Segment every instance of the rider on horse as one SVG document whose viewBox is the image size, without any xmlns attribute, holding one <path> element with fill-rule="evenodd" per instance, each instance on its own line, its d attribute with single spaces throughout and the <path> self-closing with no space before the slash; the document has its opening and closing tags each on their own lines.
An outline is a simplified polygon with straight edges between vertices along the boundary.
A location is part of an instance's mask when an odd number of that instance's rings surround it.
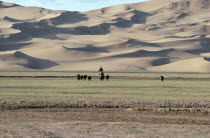
<svg viewBox="0 0 210 138">
<path fill-rule="evenodd" d="M 102 66 L 100 66 L 99 70 L 98 70 L 100 78 L 101 79 L 103 80 L 104 76 L 104 74 Z"/>
<path fill-rule="evenodd" d="M 101 65 L 98 71 L 100 73 L 104 72 L 103 71 L 103 69 Z"/>
</svg>

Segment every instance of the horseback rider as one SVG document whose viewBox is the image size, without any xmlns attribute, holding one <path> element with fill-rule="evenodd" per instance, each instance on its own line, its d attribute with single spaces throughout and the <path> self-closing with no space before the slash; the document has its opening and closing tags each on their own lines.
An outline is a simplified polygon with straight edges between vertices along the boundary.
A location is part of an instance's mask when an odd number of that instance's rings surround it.
<svg viewBox="0 0 210 138">
<path fill-rule="evenodd" d="M 104 79 L 104 74 L 102 66 L 100 66 L 99 70 L 98 70 L 101 81 L 102 80 Z"/>
<path fill-rule="evenodd" d="M 101 65 L 98 71 L 99 73 L 103 73 L 103 69 Z"/>
</svg>

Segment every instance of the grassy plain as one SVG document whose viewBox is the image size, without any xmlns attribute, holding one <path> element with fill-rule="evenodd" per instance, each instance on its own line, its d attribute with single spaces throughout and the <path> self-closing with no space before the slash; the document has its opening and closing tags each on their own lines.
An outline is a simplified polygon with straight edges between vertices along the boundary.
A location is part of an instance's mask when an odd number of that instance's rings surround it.
<svg viewBox="0 0 210 138">
<path fill-rule="evenodd" d="M 208 108 L 210 105 L 210 82 L 207 80 L 189 80 L 194 77 L 201 78 L 207 78 L 210 74 L 196 74 L 190 73 L 183 75 L 183 73 L 163 73 L 167 78 L 181 76 L 190 79 L 188 80 L 166 80 L 164 83 L 157 80 L 127 80 L 126 77 L 136 78 L 145 77 L 157 78 L 162 73 L 122 73 L 116 72 L 112 73 L 108 73 L 114 78 L 116 76 L 122 76 L 121 80 L 112 80 L 102 82 L 98 80 L 88 81 L 77 81 L 76 78 L 72 79 L 59 79 L 55 78 L 51 79 L 4 79 L 0 80 L 0 102 L 1 107 L 20 107 L 18 108 L 37 107 L 113 107 L 111 108 L 120 107 L 140 107 L 156 108 L 160 107 L 189 108 Z M 6 71 L 0 73 L 6 76 L 63 76 L 67 75 L 72 76 L 77 72 L 17 72 Z M 84 74 L 97 75 L 97 73 L 91 72 L 78 72 Z"/>
<path fill-rule="evenodd" d="M 134 109 L 165 109 L 172 108 L 183 109 L 181 108 L 198 109 L 202 108 L 209 110 L 210 106 L 210 74 L 188 73 L 151 73 L 111 72 L 107 73 L 112 76 L 110 80 L 101 82 L 97 78 L 90 81 L 77 81 L 75 75 L 77 73 L 97 76 L 98 74 L 94 72 L 56 72 L 6 71 L 2 71 L 0 76 L 8 76 L 7 78 L 0 78 L 0 133 L 2 137 L 185 137 L 210 137 L 210 121 L 209 114 L 173 112 L 159 112 L 136 110 Z M 56 76 L 57 78 L 50 77 L 48 78 L 27 78 L 27 76 Z M 166 81 L 162 82 L 156 79 L 161 75 L 166 76 Z M 24 78 L 14 78 L 9 76 L 26 76 Z M 176 78 L 180 76 L 187 79 L 167 79 L 170 78 Z M 60 78 L 60 76 L 68 76 L 71 78 Z"/>
</svg>

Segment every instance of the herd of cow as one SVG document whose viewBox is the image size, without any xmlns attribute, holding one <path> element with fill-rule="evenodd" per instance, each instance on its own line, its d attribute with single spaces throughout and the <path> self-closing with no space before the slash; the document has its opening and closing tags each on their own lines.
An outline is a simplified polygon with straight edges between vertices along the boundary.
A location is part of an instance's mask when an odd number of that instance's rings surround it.
<svg viewBox="0 0 210 138">
<path fill-rule="evenodd" d="M 83 75 L 77 74 L 77 80 L 87 80 L 91 81 L 92 80 L 92 76 Z M 106 79 L 108 81 L 110 77 L 109 75 L 103 76 L 105 75 L 101 75 L 100 74 L 99 79 L 102 81 Z M 165 80 L 164 76 L 160 76 L 160 80 L 163 81 Z"/>
<path fill-rule="evenodd" d="M 92 76 L 83 75 L 77 74 L 77 80 L 87 80 L 91 81 L 92 80 Z M 110 77 L 109 75 L 103 76 L 105 75 L 101 76 L 98 78 L 102 81 L 106 79 L 107 81 L 111 78 Z"/>
</svg>

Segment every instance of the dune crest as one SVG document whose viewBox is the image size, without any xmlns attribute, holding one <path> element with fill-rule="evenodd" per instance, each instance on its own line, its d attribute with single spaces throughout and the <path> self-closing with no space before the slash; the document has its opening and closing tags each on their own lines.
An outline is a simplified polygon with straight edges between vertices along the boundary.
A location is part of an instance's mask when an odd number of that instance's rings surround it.
<svg viewBox="0 0 210 138">
<path fill-rule="evenodd" d="M 19 5 L 11 3 L 8 3 L 0 1 L 0 8 L 7 8 L 19 6 Z"/>
</svg>

